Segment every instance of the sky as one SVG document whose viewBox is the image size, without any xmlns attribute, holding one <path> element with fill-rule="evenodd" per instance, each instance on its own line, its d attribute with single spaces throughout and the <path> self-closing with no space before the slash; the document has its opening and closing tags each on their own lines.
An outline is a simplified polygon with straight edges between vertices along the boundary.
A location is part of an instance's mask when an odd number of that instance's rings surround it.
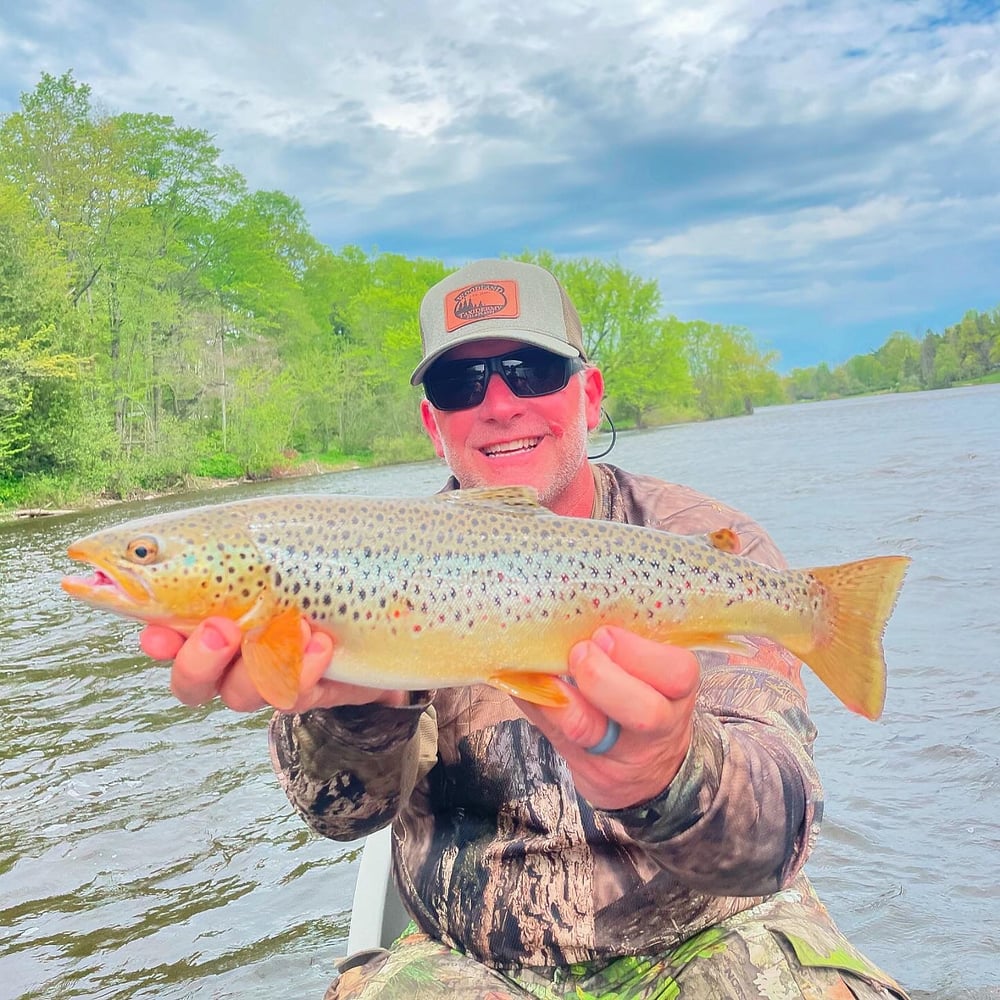
<svg viewBox="0 0 1000 1000">
<path fill-rule="evenodd" d="M 659 285 L 667 314 L 747 328 L 762 348 L 779 352 L 778 370 L 844 360 L 877 348 L 897 329 L 918 337 L 1000 304 L 1000 0 L 659 0 L 398 0 L 269 0 L 33 0 L 0 9 L 0 116 L 15 110 L 46 72 L 58 77 L 70 69 L 102 111 L 168 114 L 180 126 L 204 129 L 254 189 L 281 190 L 301 202 L 314 236 L 335 250 L 349 244 L 459 265 L 471 259 L 547 249 L 558 256 L 606 258 Z"/>
</svg>

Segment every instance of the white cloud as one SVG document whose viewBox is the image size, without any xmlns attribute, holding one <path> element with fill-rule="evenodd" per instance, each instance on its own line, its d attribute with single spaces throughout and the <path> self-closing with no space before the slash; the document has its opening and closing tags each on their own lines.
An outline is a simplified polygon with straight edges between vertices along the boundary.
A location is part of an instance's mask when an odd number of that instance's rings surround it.
<svg viewBox="0 0 1000 1000">
<path fill-rule="evenodd" d="M 279 188 L 302 200 L 318 236 L 334 245 L 351 242 L 452 259 L 544 246 L 566 254 L 619 255 L 693 304 L 767 302 L 776 310 L 848 299 L 880 312 L 933 294 L 990 306 L 1000 265 L 995 166 L 999 162 L 1000 16 L 935 0 L 671 0 L 510 0 L 501 7 L 476 0 L 421 0 L 395 5 L 304 0 L 294 4 L 104 0 L 37 0 L 0 14 L 0 108 L 16 106 L 17 91 L 32 89 L 42 70 L 58 75 L 69 67 L 107 109 L 171 114 L 180 124 L 206 129 L 254 187 Z M 974 243 L 982 276 L 975 285 L 968 252 Z"/>
<path fill-rule="evenodd" d="M 805 208 L 794 212 L 765 215 L 757 214 L 695 226 L 660 240 L 635 243 L 631 249 L 634 253 L 652 257 L 695 257 L 732 258 L 745 261 L 764 261 L 784 257 L 791 258 L 814 253 L 829 243 L 871 235 L 899 222 L 909 209 L 903 198 L 884 195 L 846 209 L 834 205 Z"/>
</svg>

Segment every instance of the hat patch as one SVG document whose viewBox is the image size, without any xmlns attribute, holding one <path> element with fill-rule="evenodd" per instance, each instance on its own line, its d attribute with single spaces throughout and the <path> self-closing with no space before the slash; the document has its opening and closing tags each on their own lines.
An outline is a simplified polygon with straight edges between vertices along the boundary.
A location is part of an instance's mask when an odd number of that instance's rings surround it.
<svg viewBox="0 0 1000 1000">
<path fill-rule="evenodd" d="M 477 282 L 447 293 L 444 303 L 445 311 L 445 327 L 447 332 L 452 332 L 472 323 L 486 319 L 497 319 L 518 318 L 519 312 L 517 282 L 513 280 L 499 280 Z"/>
</svg>

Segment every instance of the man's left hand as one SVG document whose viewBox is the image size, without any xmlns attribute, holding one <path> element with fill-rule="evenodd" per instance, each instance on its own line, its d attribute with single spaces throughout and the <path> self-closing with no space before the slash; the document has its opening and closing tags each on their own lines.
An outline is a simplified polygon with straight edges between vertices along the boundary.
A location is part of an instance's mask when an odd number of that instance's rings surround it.
<svg viewBox="0 0 1000 1000">
<path fill-rule="evenodd" d="M 589 639 L 577 643 L 570 652 L 568 673 L 574 684 L 565 686 L 570 702 L 562 708 L 549 708 L 518 701 L 521 708 L 566 760 L 579 793 L 597 808 L 616 809 L 636 805 L 660 794 L 678 772 L 690 745 L 692 718 L 700 677 L 699 661 L 690 650 L 643 638 L 619 627 L 603 626 Z M 620 735 L 610 750 L 599 755 L 586 750 L 599 744 L 606 733 L 610 718 L 620 725 Z"/>
</svg>

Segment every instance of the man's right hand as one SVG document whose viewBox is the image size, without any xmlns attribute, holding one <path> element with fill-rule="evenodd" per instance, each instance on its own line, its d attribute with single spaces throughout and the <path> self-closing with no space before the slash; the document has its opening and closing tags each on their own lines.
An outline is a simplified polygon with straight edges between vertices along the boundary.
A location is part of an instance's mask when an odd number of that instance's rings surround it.
<svg viewBox="0 0 1000 1000">
<path fill-rule="evenodd" d="M 140 646 L 147 655 L 161 661 L 172 661 L 171 690 L 182 703 L 193 706 L 204 704 L 218 696 L 232 711 L 254 712 L 268 705 L 254 687 L 239 652 L 243 633 L 231 619 L 215 617 L 201 622 L 188 638 L 173 630 L 162 626 L 148 625 L 140 635 Z M 334 641 L 325 633 L 311 630 L 303 623 L 305 645 L 299 698 L 289 712 L 304 712 L 312 709 L 374 703 L 397 706 L 407 704 L 408 692 L 388 691 L 348 684 L 323 678 L 334 653 Z"/>
</svg>

